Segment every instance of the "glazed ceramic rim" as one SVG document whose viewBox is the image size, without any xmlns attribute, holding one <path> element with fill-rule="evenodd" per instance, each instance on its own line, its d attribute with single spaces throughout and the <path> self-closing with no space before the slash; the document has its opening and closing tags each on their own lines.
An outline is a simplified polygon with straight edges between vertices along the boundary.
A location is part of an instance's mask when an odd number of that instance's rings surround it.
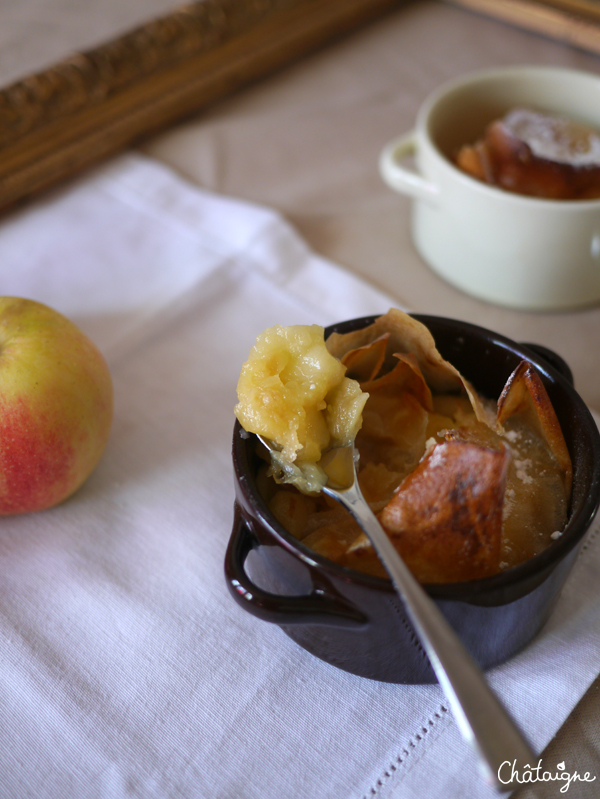
<svg viewBox="0 0 600 799">
<path fill-rule="evenodd" d="M 429 320 L 484 337 L 492 346 L 498 346 L 531 362 L 542 375 L 546 375 L 568 392 L 578 411 L 586 420 L 593 434 L 589 439 L 593 468 L 590 487 L 574 516 L 570 514 L 561 536 L 550 544 L 540 553 L 520 564 L 492 576 L 469 581 L 422 585 L 430 596 L 438 600 L 469 601 L 484 593 L 501 591 L 543 573 L 551 566 L 561 560 L 578 545 L 589 530 L 600 505 L 600 435 L 591 413 L 572 385 L 547 361 L 526 346 L 480 326 L 450 318 L 420 314 L 410 315 L 427 326 Z M 339 564 L 312 550 L 286 530 L 270 511 L 266 502 L 259 494 L 251 471 L 248 444 L 254 436 L 245 432 L 236 419 L 233 440 L 233 458 L 236 475 L 240 483 L 245 486 L 244 498 L 252 508 L 256 520 L 272 533 L 283 547 L 309 565 L 343 580 L 388 592 L 396 593 L 390 579 L 367 574 Z M 339 322 L 325 328 L 325 338 L 337 329 L 354 330 L 371 325 L 380 315 L 374 315 Z"/>
</svg>

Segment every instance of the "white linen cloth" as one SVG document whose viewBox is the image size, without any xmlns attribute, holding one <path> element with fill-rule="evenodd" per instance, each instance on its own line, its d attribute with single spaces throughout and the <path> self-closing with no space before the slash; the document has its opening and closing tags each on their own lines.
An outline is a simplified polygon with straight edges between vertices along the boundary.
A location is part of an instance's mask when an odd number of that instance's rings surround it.
<svg viewBox="0 0 600 799">
<path fill-rule="evenodd" d="M 115 384 L 116 407 L 113 434 L 100 465 L 82 489 L 62 506 L 41 513 L 0 520 L 0 796 L 6 799 L 173 798 L 305 799 L 487 797 L 494 793 L 480 781 L 473 755 L 461 739 L 439 687 L 382 684 L 349 675 L 309 655 L 275 627 L 241 611 L 226 591 L 222 564 L 232 522 L 233 485 L 230 452 L 236 381 L 256 335 L 271 324 L 321 323 L 384 311 L 394 302 L 310 251 L 277 213 L 193 188 L 162 166 L 138 155 L 126 155 L 67 189 L 0 223 L 0 292 L 38 299 L 67 314 L 92 336 L 108 358 Z M 597 526 L 580 556 L 549 624 L 526 651 L 488 674 L 491 682 L 535 746 L 542 750 L 600 670 L 600 544 Z"/>
</svg>

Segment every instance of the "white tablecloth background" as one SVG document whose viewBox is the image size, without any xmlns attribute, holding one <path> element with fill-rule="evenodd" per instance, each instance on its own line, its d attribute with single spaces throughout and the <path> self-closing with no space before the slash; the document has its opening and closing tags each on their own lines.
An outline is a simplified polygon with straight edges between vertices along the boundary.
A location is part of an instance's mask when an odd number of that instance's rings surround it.
<svg viewBox="0 0 600 799">
<path fill-rule="evenodd" d="M 0 227 L 0 278 L 3 292 L 42 300 L 68 315 L 93 337 L 108 358 L 115 384 L 116 408 L 113 433 L 103 460 L 86 485 L 63 506 L 34 515 L 2 519 L 0 526 L 0 796 L 10 799 L 83 799 L 94 797 L 237 797 L 244 799 L 483 797 L 494 795 L 479 781 L 473 757 L 462 741 L 438 686 L 394 686 L 353 677 L 310 656 L 276 628 L 241 611 L 227 593 L 221 565 L 232 523 L 233 486 L 230 447 L 237 376 L 256 335 L 271 324 L 321 323 L 387 310 L 391 301 L 336 266 L 310 253 L 290 227 L 272 211 L 200 191 L 151 160 L 128 154 L 79 183 L 3 221 Z M 490 681 L 540 752 L 599 672 L 600 548 L 596 529 L 578 559 L 551 622 L 525 652 L 490 673 Z"/>
</svg>

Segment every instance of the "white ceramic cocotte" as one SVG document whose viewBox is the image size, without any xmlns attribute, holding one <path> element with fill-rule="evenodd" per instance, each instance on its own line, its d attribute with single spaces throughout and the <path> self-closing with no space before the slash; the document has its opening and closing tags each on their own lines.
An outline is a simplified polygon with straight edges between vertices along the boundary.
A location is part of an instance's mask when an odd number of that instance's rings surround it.
<svg viewBox="0 0 600 799">
<path fill-rule="evenodd" d="M 460 289 L 482 299 L 514 308 L 548 310 L 588 305 L 600 300 L 600 200 L 547 200 L 518 195 L 485 184 L 461 172 L 451 161 L 461 146 L 480 139 L 487 124 L 518 105 L 558 114 L 600 129 L 600 76 L 576 71 L 541 67 L 514 67 L 474 73 L 447 84 L 430 96 L 419 110 L 415 130 L 391 142 L 381 153 L 380 174 L 391 188 L 412 198 L 412 237 L 417 250 L 434 271 Z M 403 162 L 414 155 L 415 169 Z"/>
</svg>

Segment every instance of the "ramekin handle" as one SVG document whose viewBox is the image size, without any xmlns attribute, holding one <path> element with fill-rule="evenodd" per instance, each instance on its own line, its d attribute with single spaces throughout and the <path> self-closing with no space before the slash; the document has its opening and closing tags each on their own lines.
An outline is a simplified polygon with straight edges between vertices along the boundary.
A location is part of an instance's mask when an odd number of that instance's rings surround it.
<svg viewBox="0 0 600 799">
<path fill-rule="evenodd" d="M 318 591 L 303 596 L 287 596 L 270 593 L 256 586 L 245 571 L 244 565 L 247 556 L 256 542 L 252 533 L 246 524 L 241 514 L 236 511 L 232 532 L 225 558 L 225 576 L 230 593 L 240 607 L 261 619 L 280 625 L 317 624 L 341 627 L 361 627 L 367 623 L 366 617 L 340 597 L 332 597 Z"/>
<path fill-rule="evenodd" d="M 400 161 L 415 154 L 417 147 L 416 131 L 412 131 L 393 140 L 382 150 L 379 161 L 379 171 L 385 183 L 395 191 L 408 195 L 414 198 L 431 202 L 436 200 L 439 195 L 439 190 L 435 185 L 427 180 L 419 173 L 402 165 Z"/>
</svg>

